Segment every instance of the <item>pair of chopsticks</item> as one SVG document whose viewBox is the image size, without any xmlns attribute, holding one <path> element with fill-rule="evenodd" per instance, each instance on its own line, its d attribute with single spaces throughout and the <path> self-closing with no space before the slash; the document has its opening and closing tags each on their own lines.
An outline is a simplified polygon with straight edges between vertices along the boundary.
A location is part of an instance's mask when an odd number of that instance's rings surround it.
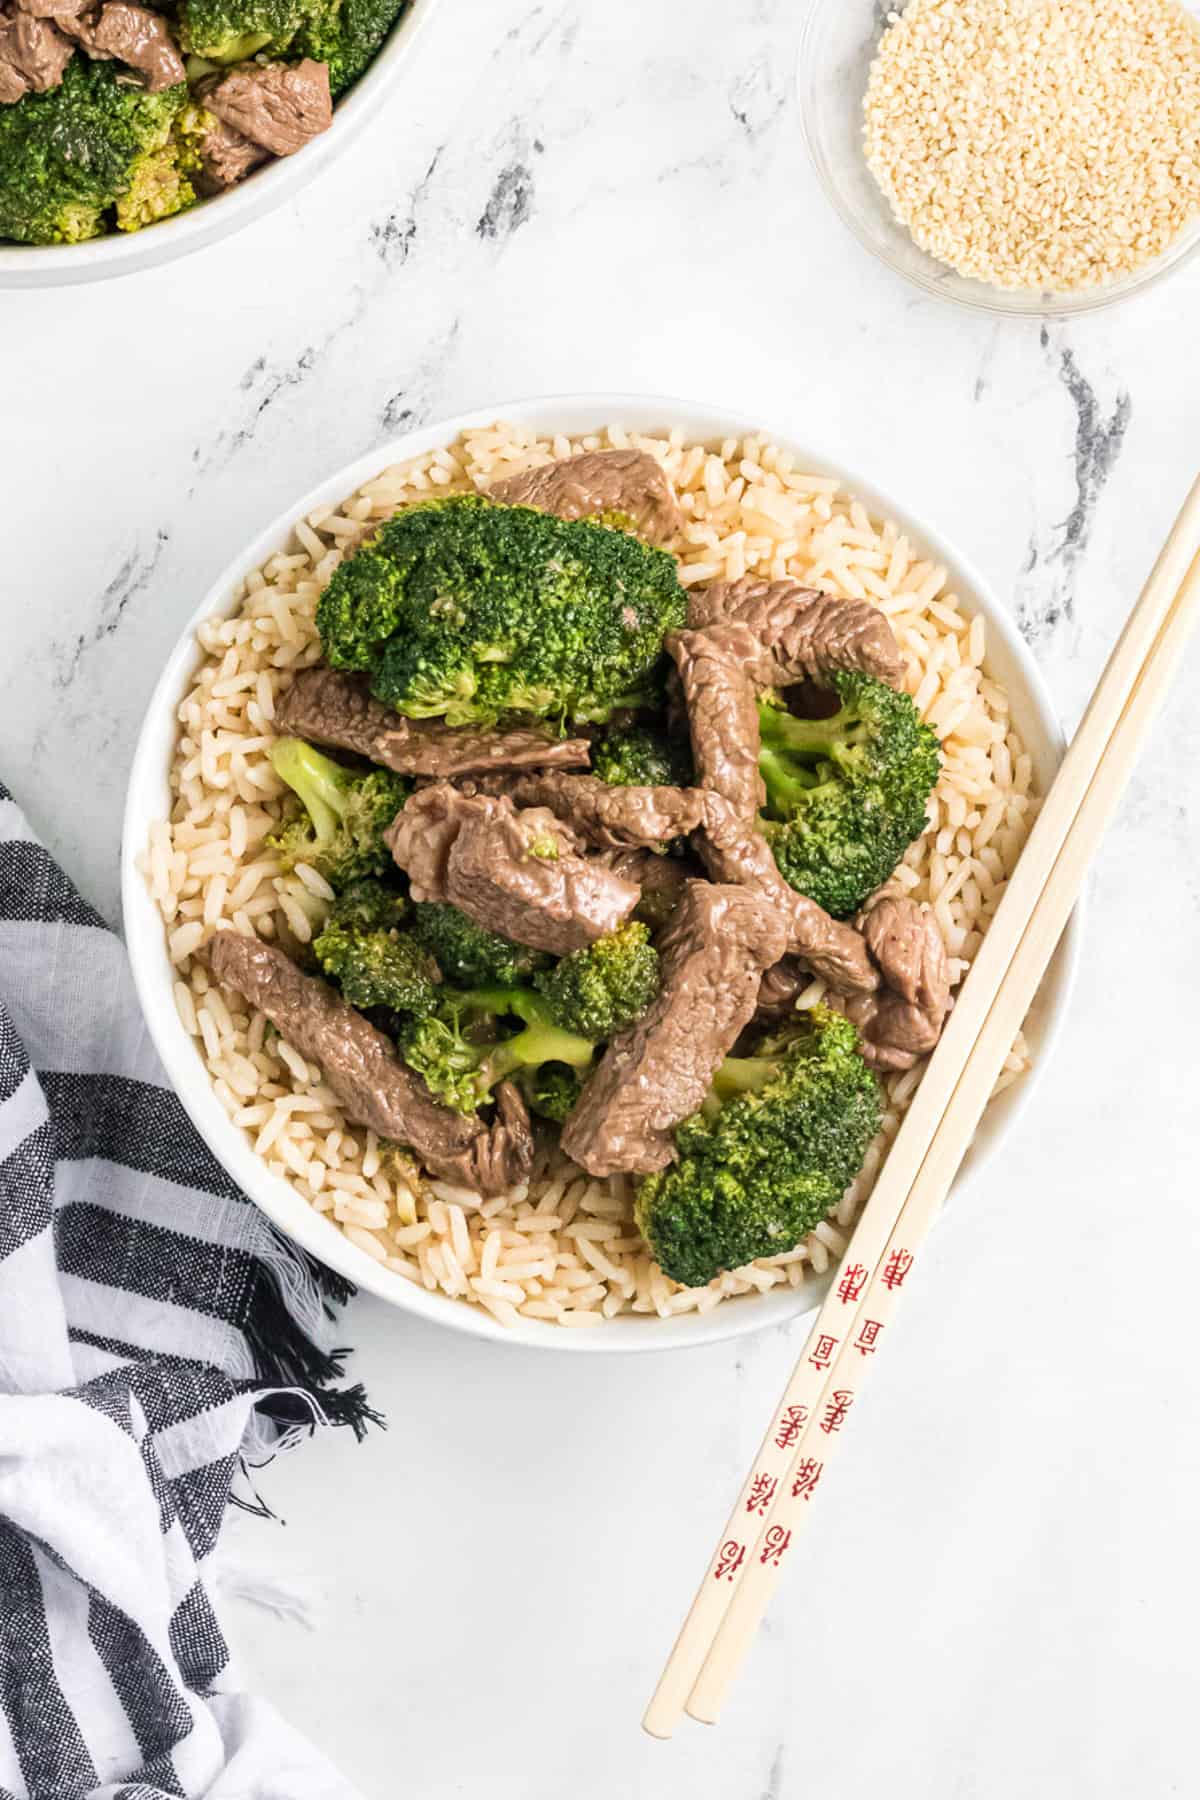
<svg viewBox="0 0 1200 1800">
<path fill-rule="evenodd" d="M 1200 604 L 1200 477 L 1186 501 L 1110 659 L 1045 801 L 866 1207 L 744 1484 L 643 1719 L 645 1730 L 668 1738 L 684 1711 L 700 1721 L 715 1722 L 802 1527 L 920 1255 L 921 1247 L 959 1168 L 1018 1029 L 1023 1022 L 1176 668 Z"/>
</svg>

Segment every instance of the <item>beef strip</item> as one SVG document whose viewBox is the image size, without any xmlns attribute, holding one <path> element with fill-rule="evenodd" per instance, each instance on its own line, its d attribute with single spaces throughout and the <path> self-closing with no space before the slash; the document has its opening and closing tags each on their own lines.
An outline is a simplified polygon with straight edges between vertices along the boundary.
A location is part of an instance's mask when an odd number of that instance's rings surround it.
<svg viewBox="0 0 1200 1800">
<path fill-rule="evenodd" d="M 598 853 L 594 860 L 601 863 L 615 874 L 639 887 L 640 896 L 635 916 L 645 921 L 654 931 L 666 923 L 679 904 L 689 881 L 703 877 L 704 870 L 692 856 L 662 855 L 648 849 L 613 849 Z"/>
<path fill-rule="evenodd" d="M 73 53 L 73 46 L 51 19 L 21 13 L 14 16 L 0 15 L 0 103 L 12 104 L 29 92 L 45 92 L 59 86 L 63 72 Z"/>
<path fill-rule="evenodd" d="M 763 970 L 779 960 L 785 946 L 785 930 L 775 910 L 747 889 L 692 881 L 659 943 L 663 982 L 658 998 L 643 1017 L 612 1040 L 563 1129 L 562 1149 L 588 1172 L 599 1177 L 619 1171 L 648 1172 L 667 1166 L 676 1156 L 672 1129 L 700 1107 L 717 1069 L 752 1016 Z"/>
<path fill-rule="evenodd" d="M 691 630 L 669 634 L 665 645 L 677 668 L 685 701 L 697 778 L 703 787 L 723 798 L 750 829 L 766 797 L 758 767 L 760 735 L 755 692 L 744 665 L 753 658 L 756 648 L 752 633 L 744 626 L 731 626 L 722 631 Z"/>
<path fill-rule="evenodd" d="M 25 77 L 14 63 L 7 60 L 6 51 L 8 44 L 7 20 L 0 18 L 0 105 L 14 104 L 30 91 L 29 84 Z"/>
<path fill-rule="evenodd" d="M 781 875 L 769 846 L 760 833 L 747 827 L 720 796 L 709 797 L 705 832 L 698 840 L 699 851 L 712 878 L 719 882 L 739 882 L 757 891 L 785 919 L 788 933 L 787 951 L 798 956 L 837 993 L 871 993 L 880 982 L 862 936 L 851 926 L 835 920 L 813 901 L 792 888 Z"/>
<path fill-rule="evenodd" d="M 75 17 L 92 5 L 92 0 L 12 0 L 17 13 L 23 13 L 36 17 L 58 19 Z"/>
<path fill-rule="evenodd" d="M 698 830 L 704 821 L 705 796 L 699 790 L 670 787 L 612 786 L 595 776 L 552 772 L 517 776 L 505 785 L 505 790 L 518 806 L 546 806 L 588 843 L 602 849 L 655 847 Z"/>
<path fill-rule="evenodd" d="M 831 1001 L 859 1028 L 863 1057 L 880 1070 L 906 1070 L 936 1046 L 950 1005 L 950 981 L 944 943 L 935 918 L 910 899 L 885 897 L 861 920 L 863 936 L 882 976 L 883 988 L 875 994 Z"/>
<path fill-rule="evenodd" d="M 291 155 L 328 128 L 333 119 L 327 65 L 306 58 L 296 65 L 244 63 L 220 77 L 204 95 L 204 107 L 244 136 L 277 156 Z"/>
<path fill-rule="evenodd" d="M 682 517 L 675 491 L 660 464 L 650 454 L 628 448 L 603 451 L 590 451 L 536 468 L 490 485 L 489 496 L 509 504 L 527 505 L 569 521 L 600 513 L 621 513 L 632 519 L 641 536 L 661 546 L 677 536 L 682 528 Z"/>
<path fill-rule="evenodd" d="M 704 869 L 697 859 L 677 843 L 671 855 L 662 854 L 653 840 L 649 846 L 623 844 L 596 848 L 588 860 L 640 888 L 641 897 L 635 914 L 655 927 L 663 923 L 681 899 L 687 880 L 704 878 Z M 560 821 L 578 829 L 581 838 L 588 836 L 589 820 L 585 811 L 579 810 L 573 815 L 557 778 L 494 775 L 466 778 L 455 785 L 464 794 L 506 795 L 518 804 L 541 798 Z M 619 810 L 607 820 L 611 827 L 614 818 L 636 835 L 641 835 L 632 817 L 623 820 Z M 595 846 L 603 826 L 593 820 L 594 831 L 589 841 Z M 563 781 L 575 781 L 582 778 L 562 777 Z M 641 793 L 648 790 L 626 790 Z"/>
<path fill-rule="evenodd" d="M 862 940 L 852 927 L 838 923 L 812 901 L 793 890 L 780 873 L 771 850 L 754 823 L 763 794 L 758 769 L 760 738 L 756 700 L 744 660 L 754 652 L 749 630 L 741 624 L 672 634 L 667 645 L 676 663 L 687 704 L 695 764 L 705 791 L 705 824 L 697 847 L 711 876 L 717 882 L 742 884 L 756 890 L 786 920 L 789 950 L 840 991 L 851 993 L 872 991 L 878 980 Z"/>
<path fill-rule="evenodd" d="M 546 808 L 517 809 L 507 796 L 465 795 L 445 782 L 422 789 L 409 799 L 386 836 L 395 861 L 408 873 L 414 900 L 450 901 L 482 926 L 522 944 L 560 956 L 590 944 L 623 924 L 638 903 L 639 889 L 598 862 L 578 855 L 578 838 Z"/>
<path fill-rule="evenodd" d="M 488 771 L 541 767 L 587 767 L 591 749 L 586 739 L 557 739 L 540 730 L 518 728 L 483 731 L 408 720 L 373 698 L 361 678 L 322 667 L 301 671 L 276 708 L 276 729 L 321 744 L 351 751 L 398 773 L 445 779 Z"/>
<path fill-rule="evenodd" d="M 787 956 L 764 973 L 759 991 L 754 1022 L 761 1025 L 775 1024 L 793 1015 L 797 998 L 812 978 L 811 973 L 798 958 Z"/>
<path fill-rule="evenodd" d="M 449 855 L 448 899 L 480 924 L 519 943 L 560 956 L 582 948 L 613 931 L 628 919 L 638 902 L 640 890 L 603 867 L 565 849 L 558 822 L 547 809 L 508 810 L 491 819 L 474 818 L 465 824 Z M 539 853 L 539 845 L 557 844 L 552 856 Z"/>
<path fill-rule="evenodd" d="M 497 1090 L 499 1116 L 490 1126 L 478 1118 L 467 1118 L 437 1103 L 418 1076 L 401 1061 L 389 1039 L 349 1005 L 326 982 L 303 974 L 279 948 L 225 929 L 211 943 L 211 966 L 219 982 L 235 989 L 268 1017 L 294 1049 L 319 1063 L 329 1085 L 350 1119 L 410 1148 L 433 1175 L 467 1185 L 485 1196 L 501 1193 L 527 1179 L 532 1163 L 533 1144 L 527 1114 L 517 1091 L 506 1083 Z"/>
<path fill-rule="evenodd" d="M 384 836 L 396 864 L 409 876 L 412 895 L 415 901 L 445 901 L 447 897 L 449 855 L 469 806 L 477 802 L 443 781 L 422 788 L 409 798 Z"/>
<path fill-rule="evenodd" d="M 147 92 L 158 92 L 182 82 L 187 73 L 165 19 L 158 13 L 126 0 L 108 0 L 105 4 L 83 16 L 61 20 L 62 26 L 94 60 L 116 60 L 142 74 Z"/>
<path fill-rule="evenodd" d="M 781 686 L 838 671 L 861 671 L 897 687 L 903 675 L 904 660 L 885 616 L 869 602 L 845 599 L 788 580 L 768 581 L 748 575 L 732 582 L 720 582 L 690 590 L 688 628 L 705 629 L 746 625 L 756 648 L 746 668 L 752 681 L 763 687 Z"/>
<path fill-rule="evenodd" d="M 253 170 L 271 158 L 271 153 L 214 115 L 212 124 L 199 143 L 201 166 L 194 180 L 199 193 L 210 196 L 235 185 Z"/>
</svg>

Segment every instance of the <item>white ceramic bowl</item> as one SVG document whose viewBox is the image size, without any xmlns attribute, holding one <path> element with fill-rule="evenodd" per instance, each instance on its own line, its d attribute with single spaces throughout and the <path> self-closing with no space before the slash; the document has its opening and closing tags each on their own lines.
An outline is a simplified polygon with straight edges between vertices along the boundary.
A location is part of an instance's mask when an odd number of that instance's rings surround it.
<svg viewBox="0 0 1200 1800">
<path fill-rule="evenodd" d="M 68 285 L 104 279 L 174 260 L 228 235 L 271 210 L 311 180 L 348 145 L 392 91 L 436 0 L 412 0 L 367 72 L 336 107 L 331 127 L 293 156 L 276 159 L 233 188 L 171 218 L 133 233 L 116 233 L 73 245 L 27 246 L 0 242 L 0 289 Z"/>
<path fill-rule="evenodd" d="M 482 1310 L 419 1287 L 375 1263 L 258 1158 L 220 1105 L 197 1051 L 177 1015 L 163 924 L 136 864 L 153 823 L 169 814 L 168 771 L 177 734 L 176 709 L 199 659 L 194 635 L 202 619 L 234 611 L 233 595 L 243 578 L 288 542 L 295 519 L 347 496 L 383 468 L 451 442 L 465 429 L 486 426 L 499 417 L 546 433 L 580 434 L 616 420 L 630 430 L 659 431 L 678 425 L 693 439 L 716 441 L 770 428 L 697 404 L 663 398 L 599 395 L 522 401 L 446 421 L 393 440 L 336 473 L 290 507 L 226 568 L 186 623 L 149 703 L 131 771 L 124 822 L 122 857 L 123 915 L 135 981 L 154 1043 L 189 1116 L 221 1164 L 279 1228 L 326 1264 L 405 1311 L 496 1341 L 585 1353 L 675 1348 L 724 1339 L 794 1319 L 814 1308 L 820 1284 L 726 1301 L 706 1316 L 622 1318 L 585 1333 L 534 1322 L 506 1330 Z M 796 450 L 803 464 L 834 473 L 870 506 L 895 519 L 926 554 L 945 564 L 966 611 L 983 613 L 988 623 L 989 666 L 1010 693 L 1013 716 L 1034 760 L 1038 785 L 1047 785 L 1060 759 L 1064 741 L 1038 670 L 1006 613 L 971 569 L 940 535 L 914 519 L 865 474 L 838 468 L 782 430 L 770 432 L 774 439 Z M 983 1121 L 960 1182 L 997 1149 L 1027 1099 L 1050 1050 L 1065 1008 L 1077 960 L 1080 926 L 1075 915 L 1050 967 L 1031 1027 L 1036 1073 L 1001 1096 Z"/>
</svg>

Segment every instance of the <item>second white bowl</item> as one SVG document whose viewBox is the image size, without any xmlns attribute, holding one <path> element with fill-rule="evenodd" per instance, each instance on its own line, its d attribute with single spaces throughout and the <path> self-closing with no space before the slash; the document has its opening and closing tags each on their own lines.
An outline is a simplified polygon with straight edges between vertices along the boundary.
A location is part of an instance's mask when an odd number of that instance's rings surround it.
<svg viewBox="0 0 1200 1800">
<path fill-rule="evenodd" d="M 412 0 L 367 71 L 335 108 L 332 126 L 296 154 L 274 160 L 234 187 L 168 219 L 133 233 L 114 233 L 77 244 L 38 246 L 0 242 L 0 289 L 70 285 L 104 279 L 174 260 L 232 233 L 274 208 L 318 175 L 347 146 L 395 88 L 401 71 L 437 0 Z"/>
</svg>

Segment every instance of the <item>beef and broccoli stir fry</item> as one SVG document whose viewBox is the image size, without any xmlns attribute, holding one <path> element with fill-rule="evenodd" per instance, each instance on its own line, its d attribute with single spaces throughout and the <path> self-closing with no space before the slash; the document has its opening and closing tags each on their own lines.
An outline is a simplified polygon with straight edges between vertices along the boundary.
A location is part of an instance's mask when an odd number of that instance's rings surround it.
<svg viewBox="0 0 1200 1800">
<path fill-rule="evenodd" d="M 116 231 L 135 231 L 227 189 L 271 159 L 291 155 L 329 127 L 335 103 L 367 69 L 408 0 L 166 0 L 152 7 L 127 0 L 5 0 L 0 9 L 0 238 L 31 244 L 75 243 Z"/>
<path fill-rule="evenodd" d="M 311 868 L 336 896 L 312 945 L 278 945 L 223 929 L 211 945 L 212 972 L 262 1012 L 301 1055 L 315 1059 L 348 1118 L 413 1154 L 427 1171 L 488 1197 L 528 1180 L 538 1133 L 557 1134 L 563 1152 L 593 1177 L 626 1176 L 636 1185 L 636 1223 L 665 1274 L 689 1287 L 795 1245 L 836 1203 L 858 1171 L 883 1114 L 877 1071 L 906 1070 L 935 1045 L 950 1001 L 947 957 L 934 917 L 883 884 L 923 826 L 940 765 L 938 742 L 900 686 L 902 654 L 875 607 L 786 583 L 749 579 L 684 590 L 670 546 L 680 511 L 660 465 L 642 452 L 592 451 L 477 492 L 418 501 L 391 517 L 336 570 L 317 607 L 323 660 L 299 673 L 278 706 L 272 762 L 291 799 L 271 847 L 285 868 Z M 795 1006 L 816 975 L 825 985 L 819 1005 Z"/>
</svg>

